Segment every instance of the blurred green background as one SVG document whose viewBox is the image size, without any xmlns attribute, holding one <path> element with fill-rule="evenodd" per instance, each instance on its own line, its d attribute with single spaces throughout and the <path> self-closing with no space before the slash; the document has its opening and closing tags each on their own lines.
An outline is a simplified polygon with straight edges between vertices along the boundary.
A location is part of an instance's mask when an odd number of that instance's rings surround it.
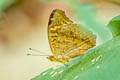
<svg viewBox="0 0 120 80">
<path fill-rule="evenodd" d="M 97 34 L 97 45 L 99 45 L 110 39 L 111 39 L 111 35 L 109 31 L 105 27 L 112 18 L 120 14 L 120 4 L 119 0 L 68 0 L 64 1 L 60 0 L 0 0 L 0 60 L 0 80 L 28 80 L 39 74 L 41 72 L 51 67 L 56 67 L 58 64 L 50 62 L 50 61 L 45 58 L 47 57 L 31 56 L 26 56 L 27 52 L 28 53 L 36 54 L 36 52 L 29 51 L 28 48 L 32 47 L 33 48 L 43 52 L 51 54 L 51 53 L 48 42 L 47 35 L 47 27 L 49 16 L 53 9 L 57 9 L 56 8 L 64 10 L 66 14 L 73 22 L 82 24 L 83 25 L 87 28 L 89 29 L 96 34 Z"/>
</svg>

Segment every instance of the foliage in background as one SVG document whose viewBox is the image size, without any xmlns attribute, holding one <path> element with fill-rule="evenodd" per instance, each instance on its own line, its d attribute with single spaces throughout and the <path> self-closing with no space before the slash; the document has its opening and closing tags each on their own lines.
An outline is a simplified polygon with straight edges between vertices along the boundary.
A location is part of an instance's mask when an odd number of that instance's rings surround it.
<svg viewBox="0 0 120 80">
<path fill-rule="evenodd" d="M 0 21 L 3 17 L 4 15 L 4 10 L 10 6 L 15 2 L 17 1 L 15 0 L 0 0 Z"/>
<path fill-rule="evenodd" d="M 120 33 L 120 31 L 117 29 L 120 29 L 120 16 L 118 16 L 114 18 L 109 22 L 108 27 L 111 31 L 113 35 L 113 38 L 105 43 L 87 52 L 85 55 L 81 56 L 78 57 L 73 60 L 72 60 L 68 63 L 69 67 L 63 66 L 57 69 L 49 68 L 51 69 L 47 70 L 36 77 L 31 80 L 61 80 L 62 77 L 62 80 L 119 80 L 120 78 L 119 74 L 120 72 L 120 68 L 119 70 L 120 65 L 119 60 L 120 62 L 120 57 L 119 59 L 120 53 L 120 35 L 117 33 Z"/>
<path fill-rule="evenodd" d="M 4 10 L 16 1 L 17 0 L 0 0 L 0 12 L 2 12 Z"/>
</svg>

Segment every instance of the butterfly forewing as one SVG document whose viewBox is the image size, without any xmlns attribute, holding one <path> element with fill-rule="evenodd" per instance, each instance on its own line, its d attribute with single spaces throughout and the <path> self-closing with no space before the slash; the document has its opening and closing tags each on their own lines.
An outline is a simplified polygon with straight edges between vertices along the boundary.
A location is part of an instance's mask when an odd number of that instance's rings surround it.
<svg viewBox="0 0 120 80">
<path fill-rule="evenodd" d="M 51 48 L 52 54 L 53 52 L 53 57 L 60 62 L 64 63 L 66 61 L 70 61 L 68 60 L 77 56 L 79 56 L 85 53 L 86 51 L 94 46 L 95 46 L 96 42 L 96 38 L 95 35 L 93 35 L 91 31 L 86 30 L 85 28 L 81 27 L 81 25 L 77 24 L 73 24 L 73 22 L 66 17 L 64 12 L 61 10 L 56 9 L 55 11 L 54 9 L 50 17 L 48 27 L 48 35 L 49 43 Z"/>
</svg>

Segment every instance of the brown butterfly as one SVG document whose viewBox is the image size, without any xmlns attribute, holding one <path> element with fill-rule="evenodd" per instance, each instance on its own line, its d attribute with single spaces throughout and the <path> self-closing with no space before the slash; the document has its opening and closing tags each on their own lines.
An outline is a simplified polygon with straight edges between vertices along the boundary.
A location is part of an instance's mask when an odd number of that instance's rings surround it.
<svg viewBox="0 0 120 80">
<path fill-rule="evenodd" d="M 89 31 L 80 25 L 79 24 L 75 24 L 70 20 L 67 18 L 64 12 L 64 11 L 58 9 L 54 9 L 56 10 L 53 10 L 50 16 L 48 26 L 48 38 L 50 46 L 53 56 L 49 56 L 48 59 L 51 61 L 60 62 L 64 64 L 70 60 L 72 58 L 83 55 L 87 50 L 95 46 L 96 44 L 96 36 L 90 31 Z"/>
</svg>

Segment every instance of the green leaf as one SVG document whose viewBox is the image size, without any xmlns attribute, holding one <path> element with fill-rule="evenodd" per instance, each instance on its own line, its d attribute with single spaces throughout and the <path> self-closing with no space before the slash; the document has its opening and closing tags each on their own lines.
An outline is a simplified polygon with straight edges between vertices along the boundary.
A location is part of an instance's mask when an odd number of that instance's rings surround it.
<svg viewBox="0 0 120 80">
<path fill-rule="evenodd" d="M 116 37 L 102 45 L 91 50 L 86 53 L 85 55 L 77 57 L 77 58 L 73 60 L 68 63 L 69 66 L 67 67 L 68 66 L 63 66 L 57 69 L 54 69 L 52 68 L 42 73 L 38 76 L 32 79 L 33 80 L 60 80 L 62 74 L 62 80 L 119 80 L 120 78 L 119 73 L 120 75 L 120 68 L 119 70 L 120 64 L 120 43 L 119 45 L 120 41 L 120 36 L 119 36 L 117 37 Z M 60 73 L 58 72 L 63 71 L 63 73 Z"/>
<path fill-rule="evenodd" d="M 116 16 L 118 17 L 114 17 L 109 23 L 108 26 L 110 29 L 112 33 L 113 37 L 119 36 L 120 34 L 120 16 Z"/>
</svg>

